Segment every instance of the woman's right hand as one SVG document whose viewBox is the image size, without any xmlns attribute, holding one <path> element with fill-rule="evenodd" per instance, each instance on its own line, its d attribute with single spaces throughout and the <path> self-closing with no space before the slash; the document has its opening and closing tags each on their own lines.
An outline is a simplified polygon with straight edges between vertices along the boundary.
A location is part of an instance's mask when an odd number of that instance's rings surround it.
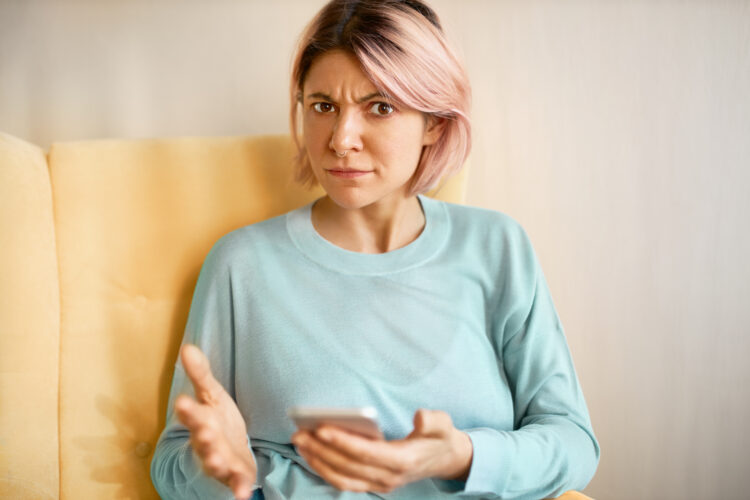
<svg viewBox="0 0 750 500">
<path fill-rule="evenodd" d="M 195 453 L 201 461 L 204 472 L 229 487 L 237 499 L 246 499 L 250 497 L 257 475 L 257 466 L 252 452 L 247 445 L 247 431 L 245 422 L 234 400 L 214 377 L 211 372 L 208 360 L 197 346 L 185 343 L 180 353 L 183 366 L 193 385 L 196 399 L 184 394 L 178 396 L 175 402 L 175 411 L 180 422 L 187 427 L 190 433 L 190 443 Z"/>
</svg>

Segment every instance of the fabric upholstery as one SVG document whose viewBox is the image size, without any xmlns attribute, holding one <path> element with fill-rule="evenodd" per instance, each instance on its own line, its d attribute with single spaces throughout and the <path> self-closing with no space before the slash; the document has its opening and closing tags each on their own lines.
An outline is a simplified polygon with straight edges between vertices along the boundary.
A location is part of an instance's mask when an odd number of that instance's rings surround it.
<svg viewBox="0 0 750 500">
<path fill-rule="evenodd" d="M 557 500 L 592 500 L 591 498 L 582 493 L 575 491 L 569 491 L 558 497 L 557 496 Z"/>
<path fill-rule="evenodd" d="M 0 498 L 15 499 L 42 499 L 57 498 L 59 487 L 58 434 L 58 399 L 59 291 L 51 190 L 45 154 L 40 148 L 0 132 Z"/>
</svg>

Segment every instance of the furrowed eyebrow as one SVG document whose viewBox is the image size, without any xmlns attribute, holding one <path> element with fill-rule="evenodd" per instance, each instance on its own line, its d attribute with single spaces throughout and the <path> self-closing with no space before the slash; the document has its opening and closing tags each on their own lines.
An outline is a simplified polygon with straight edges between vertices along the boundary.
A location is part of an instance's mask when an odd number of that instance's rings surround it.
<svg viewBox="0 0 750 500">
<path fill-rule="evenodd" d="M 370 94 L 369 94 L 357 100 L 357 103 L 363 103 L 377 97 L 379 97 L 383 99 L 388 99 L 385 95 L 380 92 L 375 92 Z"/>
<path fill-rule="evenodd" d="M 363 103 L 371 99 L 378 97 L 388 100 L 386 96 L 380 92 L 375 92 L 365 96 L 355 101 L 359 104 Z M 318 92 L 308 94 L 307 98 L 310 99 L 315 99 L 315 98 L 324 100 L 328 102 L 335 102 L 330 96 L 324 93 Z"/>
</svg>

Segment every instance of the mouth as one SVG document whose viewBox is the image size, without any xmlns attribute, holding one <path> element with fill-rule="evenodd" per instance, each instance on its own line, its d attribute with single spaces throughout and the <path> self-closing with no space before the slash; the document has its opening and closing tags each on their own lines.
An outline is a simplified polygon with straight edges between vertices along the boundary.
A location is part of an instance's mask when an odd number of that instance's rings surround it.
<svg viewBox="0 0 750 500">
<path fill-rule="evenodd" d="M 373 172 L 369 171 L 361 170 L 347 168 L 343 168 L 325 169 L 328 173 L 336 177 L 349 178 L 360 177 Z"/>
</svg>

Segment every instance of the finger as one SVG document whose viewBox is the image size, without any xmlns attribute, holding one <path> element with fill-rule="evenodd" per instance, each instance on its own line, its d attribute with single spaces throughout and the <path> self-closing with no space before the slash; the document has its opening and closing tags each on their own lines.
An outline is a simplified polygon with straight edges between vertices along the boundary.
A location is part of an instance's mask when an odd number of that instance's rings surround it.
<svg viewBox="0 0 750 500">
<path fill-rule="evenodd" d="M 252 494 L 252 490 L 254 485 L 252 480 L 248 474 L 237 471 L 231 473 L 228 484 L 236 499 L 240 499 L 247 500 Z"/>
<path fill-rule="evenodd" d="M 453 427 L 452 419 L 449 414 L 443 411 L 435 410 L 420 409 L 415 412 L 413 421 L 414 423 L 414 430 L 410 435 L 418 435 L 428 437 L 434 436 L 441 437 L 447 434 Z"/>
<path fill-rule="evenodd" d="M 180 394 L 175 401 L 175 411 L 179 421 L 189 429 L 192 433 L 207 426 L 214 426 L 213 417 L 210 409 L 199 403 L 191 397 L 184 394 Z"/>
<path fill-rule="evenodd" d="M 198 451 L 204 452 L 212 445 L 217 445 L 221 440 L 220 432 L 215 417 L 210 408 L 200 404 L 187 395 L 180 395 L 175 403 L 175 407 L 178 419 L 181 423 L 187 427 L 190 432 L 190 440 Z"/>
<path fill-rule="evenodd" d="M 373 491 L 377 489 L 376 485 L 372 485 L 366 481 L 359 479 L 347 477 L 336 471 L 315 455 L 302 452 L 303 456 L 309 465 L 325 480 L 332 485 L 340 490 L 345 490 L 359 492 Z"/>
<path fill-rule="evenodd" d="M 354 460 L 370 465 L 386 469 L 394 473 L 406 483 L 421 477 L 429 470 L 429 465 L 434 461 L 436 456 L 441 456 L 447 451 L 446 446 L 449 434 L 424 436 L 413 432 L 404 439 L 391 441 L 371 440 L 342 430 L 331 426 L 322 426 L 314 434 L 330 446 L 335 448 Z M 437 416 L 436 421 L 438 426 L 444 425 L 450 418 Z M 324 439 L 327 434 L 328 440 Z"/>
<path fill-rule="evenodd" d="M 207 358 L 197 346 L 190 344 L 185 344 L 181 349 L 181 360 L 186 373 L 190 379 L 194 389 L 197 400 L 202 403 L 210 404 L 216 402 L 219 390 L 223 389 L 221 385 L 214 377 L 210 369 L 210 364 Z"/>
<path fill-rule="evenodd" d="M 226 441 L 221 440 L 210 443 L 209 450 L 202 459 L 203 469 L 209 476 L 214 477 L 231 488 L 236 496 L 249 495 L 255 480 L 255 476 L 249 466 L 228 447 Z"/>
<path fill-rule="evenodd" d="M 203 468 L 207 475 L 223 481 L 230 476 L 230 470 L 227 464 L 227 462 L 224 456 L 216 451 L 210 451 L 205 457 L 201 459 Z"/>
<path fill-rule="evenodd" d="M 354 460 L 371 465 L 380 466 L 398 472 L 401 468 L 391 465 L 397 461 L 402 450 L 399 441 L 384 441 L 371 439 L 331 426 L 325 425 L 315 430 L 315 437 L 330 447 L 334 448 Z"/>
<path fill-rule="evenodd" d="M 391 490 L 403 484 L 403 480 L 400 474 L 394 472 L 387 468 L 370 465 L 344 454 L 320 441 L 313 436 L 299 437 L 293 441 L 306 456 L 312 457 L 323 462 L 330 468 L 342 476 L 367 482 L 378 486 L 379 490 Z"/>
<path fill-rule="evenodd" d="M 250 473 L 234 452 L 228 446 L 225 440 L 219 439 L 201 438 L 201 434 L 206 431 L 204 429 L 191 438 L 191 443 L 202 464 L 202 467 L 206 474 L 217 479 L 223 483 L 228 485 L 233 476 L 237 474 L 243 474 L 249 477 Z"/>
<path fill-rule="evenodd" d="M 293 443 L 304 436 L 308 436 L 312 433 L 310 431 L 298 429 L 292 434 L 291 439 Z"/>
<path fill-rule="evenodd" d="M 374 440 L 331 426 L 322 426 L 313 433 L 315 438 L 327 446 L 336 450 L 350 459 L 360 463 L 385 469 L 398 473 L 404 469 L 404 462 L 402 441 L 394 441 Z"/>
<path fill-rule="evenodd" d="M 235 459 L 235 454 L 221 434 L 221 432 L 208 426 L 204 426 L 203 428 L 191 434 L 190 441 L 193 447 L 202 459 L 206 459 L 217 456 L 216 461 L 211 464 L 215 467 L 212 469 L 215 474 L 220 474 L 222 478 L 226 478 L 230 472 L 228 467 Z"/>
<path fill-rule="evenodd" d="M 194 429 L 203 422 L 202 418 L 203 414 L 200 411 L 200 405 L 191 397 L 185 394 L 181 394 L 175 399 L 174 407 L 178 420 L 190 430 Z"/>
</svg>

